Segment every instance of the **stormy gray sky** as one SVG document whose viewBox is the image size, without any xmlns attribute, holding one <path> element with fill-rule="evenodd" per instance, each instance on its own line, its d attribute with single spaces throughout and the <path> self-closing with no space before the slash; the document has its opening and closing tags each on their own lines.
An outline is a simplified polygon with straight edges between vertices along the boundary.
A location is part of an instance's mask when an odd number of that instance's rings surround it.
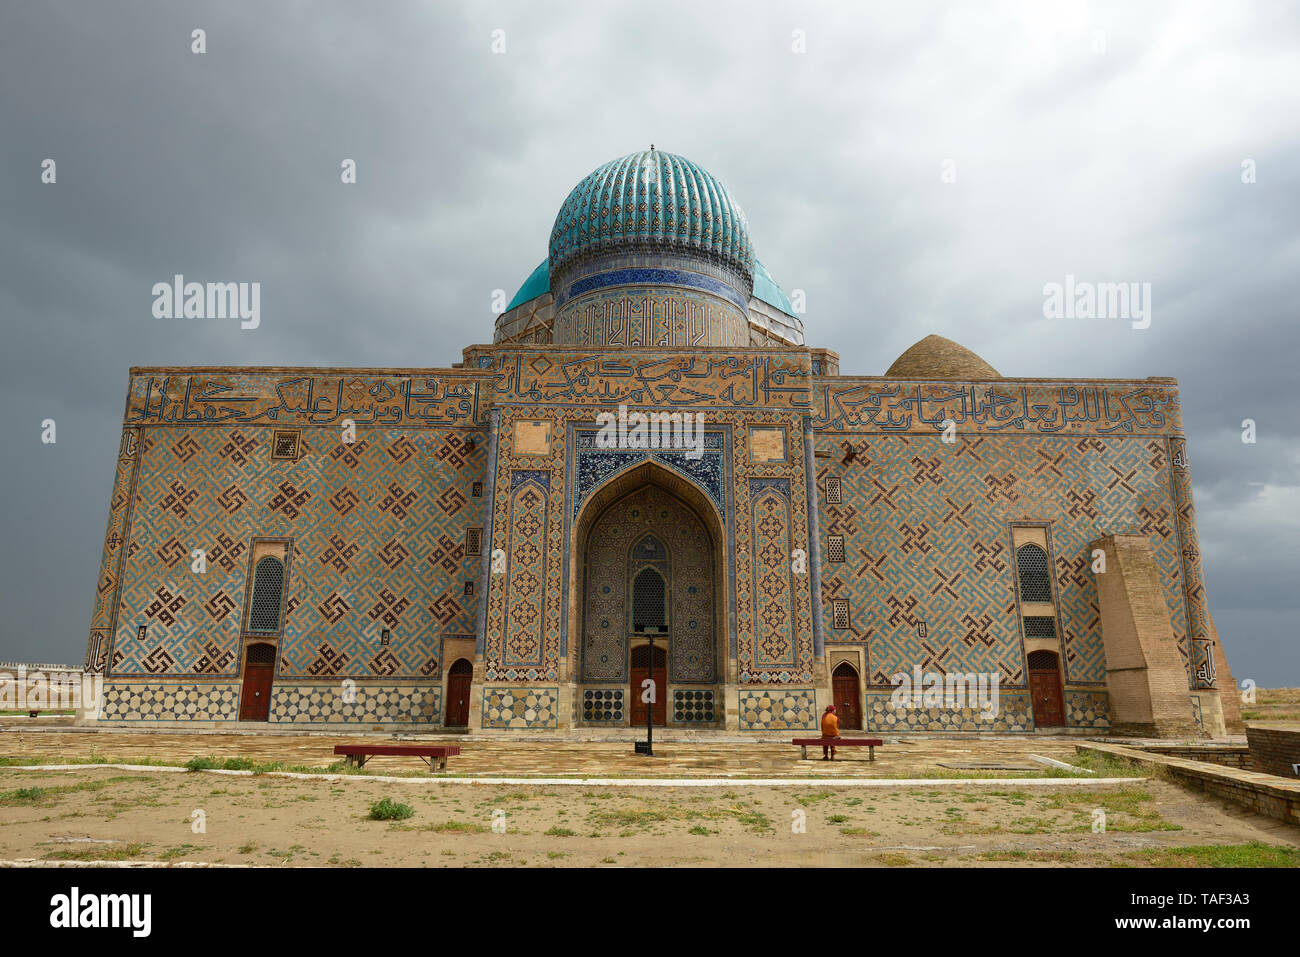
<svg viewBox="0 0 1300 957">
<path fill-rule="evenodd" d="M 490 341 L 492 290 L 510 295 L 542 257 L 555 212 L 573 184 L 601 162 L 653 144 L 694 159 L 725 182 L 747 212 L 758 254 L 785 289 L 805 289 L 808 342 L 840 351 L 844 373 L 881 374 L 901 350 L 932 331 L 958 340 L 1010 376 L 1176 376 L 1181 384 L 1210 604 L 1236 675 L 1268 686 L 1300 684 L 1300 516 L 1296 282 L 1300 266 L 1300 6 L 1283 3 L 924 4 L 485 2 L 4 2 L 0 6 L 0 388 L 9 425 L 0 498 L 0 657 L 82 662 L 106 518 L 129 365 L 449 365 L 467 344 Z M 154 319 L 150 287 L 179 272 L 196 279 L 262 282 L 262 326 Z M 1043 284 L 1078 279 L 1152 283 L 1153 321 L 1144 331 L 1118 320 L 1044 320 Z M 342 159 L 358 162 L 358 184 L 340 184 Z M 57 420 L 57 444 L 41 444 L 41 421 Z M 43 159 L 57 161 L 57 183 L 41 184 Z M 1244 418 L 1257 421 L 1257 443 L 1241 443 Z M 191 53 L 193 29 L 206 30 L 207 53 Z M 504 31 L 505 53 L 493 53 L 494 30 Z M 1249 159 L 1257 182 L 1241 181 Z"/>
</svg>

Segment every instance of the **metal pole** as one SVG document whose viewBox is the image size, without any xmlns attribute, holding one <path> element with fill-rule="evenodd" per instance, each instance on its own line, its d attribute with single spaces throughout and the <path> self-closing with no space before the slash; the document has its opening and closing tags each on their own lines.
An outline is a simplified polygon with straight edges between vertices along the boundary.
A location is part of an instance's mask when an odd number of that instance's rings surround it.
<svg viewBox="0 0 1300 957">
<path fill-rule="evenodd" d="M 651 698 L 647 712 L 647 756 L 653 756 L 653 710 L 658 691 L 655 682 L 654 659 L 654 634 L 650 632 L 648 636 L 649 644 L 649 666 Z"/>
</svg>

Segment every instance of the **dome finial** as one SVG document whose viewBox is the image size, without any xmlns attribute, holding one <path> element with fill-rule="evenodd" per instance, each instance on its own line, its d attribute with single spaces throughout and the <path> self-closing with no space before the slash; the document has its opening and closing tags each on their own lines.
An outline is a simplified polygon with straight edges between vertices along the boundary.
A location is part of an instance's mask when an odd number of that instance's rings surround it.
<svg viewBox="0 0 1300 957">
<path fill-rule="evenodd" d="M 655 147 L 653 143 L 650 144 L 650 149 L 652 152 L 655 151 Z"/>
</svg>

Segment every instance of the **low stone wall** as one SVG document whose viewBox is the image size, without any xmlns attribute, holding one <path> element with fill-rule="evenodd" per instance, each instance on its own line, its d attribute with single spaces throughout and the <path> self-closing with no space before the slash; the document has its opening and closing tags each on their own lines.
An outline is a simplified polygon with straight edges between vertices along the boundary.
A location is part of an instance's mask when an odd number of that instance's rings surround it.
<svg viewBox="0 0 1300 957">
<path fill-rule="evenodd" d="M 1250 755 L 1256 769 L 1285 778 L 1300 778 L 1297 768 L 1300 763 L 1300 726 L 1247 724 L 1247 737 Z"/>
<path fill-rule="evenodd" d="M 1200 761 L 1154 753 L 1120 745 L 1091 742 L 1076 745 L 1076 750 L 1106 754 L 1140 766 L 1161 767 L 1179 784 L 1234 803 L 1250 811 L 1300 827 L 1300 780 L 1283 778 L 1257 771 L 1244 770 Z"/>
<path fill-rule="evenodd" d="M 1244 746 L 1192 745 L 1183 746 L 1145 745 L 1139 749 L 1145 752 L 1205 762 L 1246 770 L 1256 770 L 1250 749 Z"/>
</svg>

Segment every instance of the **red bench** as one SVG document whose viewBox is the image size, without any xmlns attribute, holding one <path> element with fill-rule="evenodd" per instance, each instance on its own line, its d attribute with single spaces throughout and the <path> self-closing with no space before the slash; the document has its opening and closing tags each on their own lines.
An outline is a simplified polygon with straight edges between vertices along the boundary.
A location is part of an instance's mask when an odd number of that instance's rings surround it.
<svg viewBox="0 0 1300 957">
<path fill-rule="evenodd" d="M 347 766 L 363 767 L 369 758 L 376 755 L 389 756 L 418 756 L 433 770 L 445 770 L 448 757 L 460 755 L 460 747 L 456 745 L 336 745 L 333 754 L 346 756 Z"/>
<path fill-rule="evenodd" d="M 874 761 L 874 747 L 883 745 L 883 739 L 860 739 L 821 737 L 815 738 L 800 738 L 792 740 L 792 744 L 801 747 L 801 760 L 807 758 L 806 749 L 810 746 L 832 747 L 836 748 L 853 747 L 867 747 L 869 751 L 869 761 Z"/>
</svg>

